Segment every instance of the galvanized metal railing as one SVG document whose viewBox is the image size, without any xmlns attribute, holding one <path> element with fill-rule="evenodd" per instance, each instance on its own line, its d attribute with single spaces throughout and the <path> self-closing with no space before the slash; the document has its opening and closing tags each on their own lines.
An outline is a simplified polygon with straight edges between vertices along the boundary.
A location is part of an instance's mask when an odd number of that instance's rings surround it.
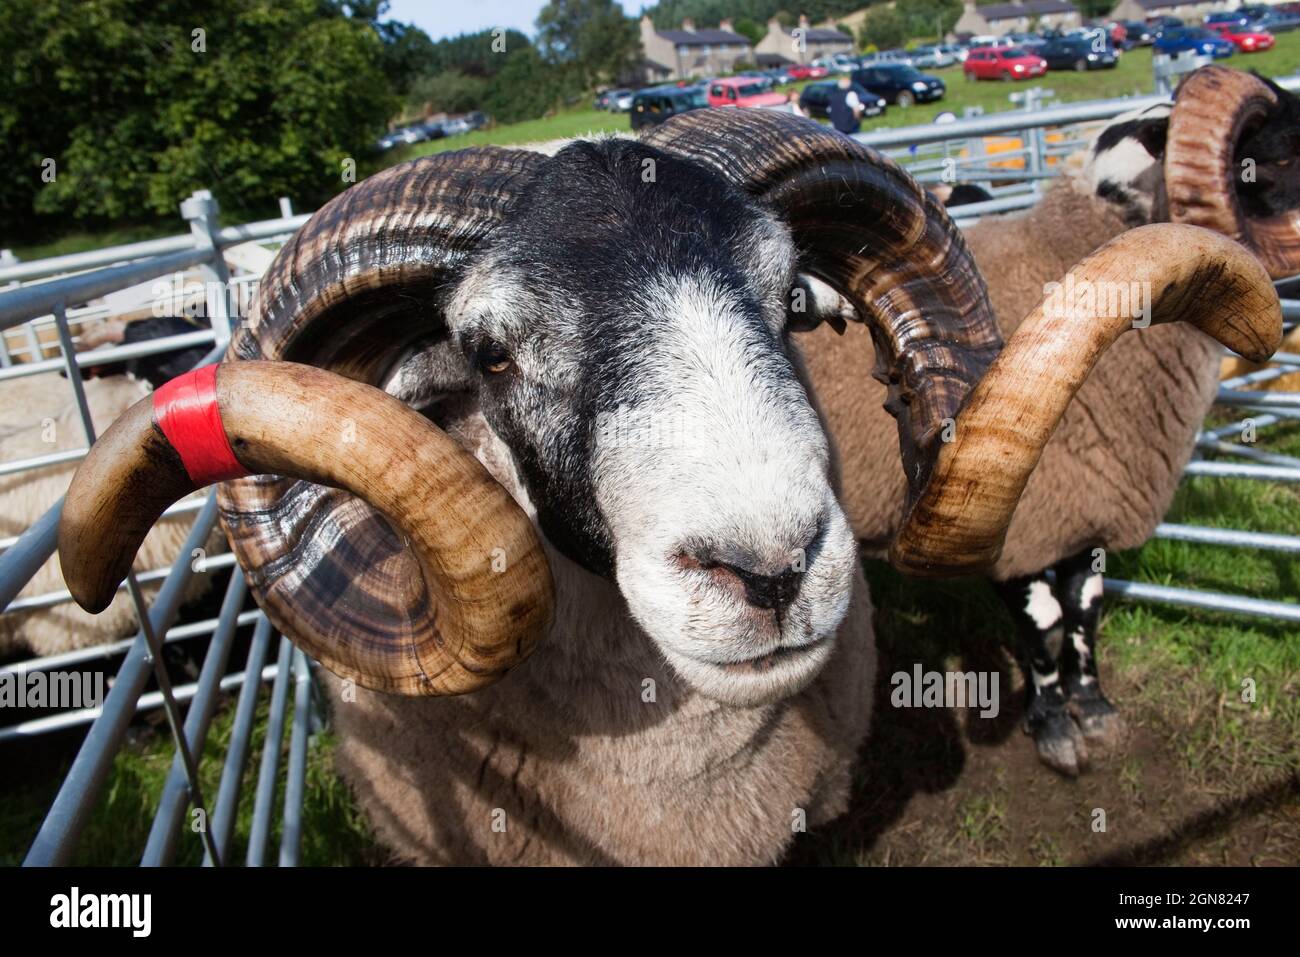
<svg viewBox="0 0 1300 957">
<path fill-rule="evenodd" d="M 173 861 L 186 808 L 205 817 L 204 864 L 229 864 L 243 780 L 250 761 L 260 685 L 272 681 L 266 739 L 259 761 L 246 863 L 255 866 L 267 861 L 285 726 L 290 735 L 278 862 L 297 863 L 308 740 L 315 720 L 310 683 L 311 662 L 273 629 L 259 610 L 247 608 L 247 589 L 240 569 L 233 568 L 217 618 L 177 625 L 181 594 L 195 571 L 188 556 L 205 542 L 216 520 L 216 500 L 211 496 L 169 508 L 167 515 L 197 513 L 188 538 L 170 567 L 133 575 L 127 584 L 141 626 L 135 638 L 0 667 L 0 675 L 99 665 L 122 656 L 115 683 L 102 706 L 60 712 L 0 729 L 0 747 L 15 740 L 87 724 L 91 726 L 26 858 L 29 865 L 71 862 L 133 717 L 143 709 L 164 709 L 177 747 L 140 863 L 153 866 Z M 181 205 L 191 233 L 29 263 L 0 258 L 0 299 L 0 398 L 8 380 L 61 368 L 68 374 L 89 444 L 94 436 L 78 368 L 205 344 L 214 346 L 204 362 L 217 361 L 230 337 L 235 287 L 258 277 L 230 275 L 221 252 L 234 243 L 282 240 L 309 218 L 282 206 L 281 218 L 222 229 L 212 197 L 200 192 Z M 1050 159 L 1078 147 L 1087 137 L 1085 125 L 1161 101 L 1155 96 L 1040 107 L 1041 97 L 1026 95 L 1024 110 L 960 119 L 952 123 L 863 133 L 857 139 L 890 152 L 925 181 L 957 178 L 985 182 L 995 199 L 960 208 L 958 224 L 1030 206 L 1038 200 L 1042 183 L 1057 173 Z M 105 317 L 105 307 L 80 305 L 122 288 L 197 266 L 223 291 L 209 307 L 210 330 L 77 354 L 70 325 Z M 0 613 L 50 608 L 71 599 L 66 591 L 15 598 L 54 551 L 61 501 L 17 535 L 0 540 Z M 1228 455 L 1246 462 L 1193 460 L 1185 475 L 1289 483 L 1300 480 L 1300 462 L 1226 441 L 1235 428 L 1226 426 L 1204 431 L 1198 444 L 1200 454 Z M 1109 579 L 1106 592 L 1126 598 L 1300 622 L 1300 604 Z M 1300 394 L 1243 390 L 1296 368 L 1300 357 L 1281 354 L 1268 369 L 1225 383 L 1218 400 L 1250 414 L 1257 429 L 1300 419 Z M 1158 527 L 1156 537 L 1217 546 L 1300 554 L 1300 536 L 1166 523 Z M 220 694 L 239 688 L 230 738 L 216 795 L 203 795 L 196 772 Z M 209 638 L 201 672 L 195 681 L 173 688 L 162 662 L 163 645 Z M 0 475 L 14 475 L 78 458 L 85 448 L 0 465 Z M 228 671 L 237 630 L 250 627 L 253 632 L 242 670 Z M 1025 144 L 1017 150 L 987 154 L 982 136 L 1018 134 Z M 38 331 L 54 327 L 59 356 L 47 359 Z M 27 345 L 9 350 L 2 333 L 22 325 Z M 1287 321 L 1300 320 L 1300 301 L 1283 300 Z M 152 602 L 145 601 L 139 585 L 162 582 Z M 229 567 L 232 558 L 208 559 L 208 567 Z M 1280 81 L 1288 89 L 1300 88 L 1300 76 Z M 994 164 L 1010 160 L 1024 162 L 1013 171 Z M 1049 128 L 1062 133 L 1056 143 L 1043 134 Z M 146 693 L 151 676 L 159 687 Z M 190 705 L 182 722 L 180 704 Z"/>
<path fill-rule="evenodd" d="M 299 683 L 302 706 L 294 709 L 289 760 L 290 801 L 300 806 L 308 736 L 312 721 L 309 665 L 302 653 L 280 665 L 264 665 L 265 649 L 273 634 L 261 611 L 245 609 L 246 589 L 241 571 L 233 570 L 218 618 L 174 627 L 184 589 L 196 571 L 190 555 L 206 543 L 216 521 L 216 498 L 209 493 L 205 501 L 177 503 L 166 514 L 198 512 L 188 536 L 170 568 L 130 574 L 125 585 L 134 604 L 140 629 L 134 639 L 2 666 L 0 674 L 25 677 L 33 672 L 99 664 L 123 655 L 112 689 L 101 704 L 0 727 L 0 744 L 89 723 L 91 727 L 29 851 L 27 864 L 63 864 L 73 860 L 79 839 L 97 803 L 132 719 L 141 710 L 162 708 L 171 729 L 175 752 L 141 864 L 162 865 L 174 860 L 182 816 L 189 806 L 208 826 L 197 827 L 208 863 L 226 863 L 240 794 L 224 777 L 210 819 L 197 768 L 219 694 L 242 687 L 226 767 L 241 769 L 251 741 L 256 690 L 264 681 Z M 283 205 L 281 218 L 228 229 L 218 228 L 216 202 L 204 191 L 181 204 L 191 234 L 29 263 L 15 263 L 10 255 L 0 270 L 0 316 L 0 333 L 22 326 L 27 347 L 10 348 L 0 337 L 0 397 L 6 381 L 60 369 L 65 372 L 89 447 L 95 436 L 79 368 L 206 345 L 214 346 L 200 364 L 218 361 L 231 334 L 232 289 L 257 277 L 231 277 L 222 250 L 241 242 L 285 239 L 306 220 Z M 71 324 L 103 319 L 109 311 L 103 307 L 71 308 L 127 287 L 194 267 L 221 291 L 205 305 L 210 329 L 123 346 L 76 353 Z M 53 608 L 72 599 L 66 590 L 15 599 L 55 549 L 61 500 L 20 534 L 0 541 L 0 607 L 6 615 Z M 173 688 L 162 654 L 163 644 L 211 635 L 197 681 Z M 14 475 L 80 459 L 88 449 L 82 448 L 0 464 L 0 475 Z M 300 807 L 285 808 L 280 863 L 296 864 L 300 834 Z M 228 658 L 237 629 L 253 625 L 253 646 L 243 672 L 227 673 Z M 254 830 L 265 837 L 275 807 L 263 800 L 255 810 Z M 228 554 L 205 559 L 204 572 L 235 565 Z M 52 326 L 57 334 L 58 358 L 43 358 L 52 345 L 39 334 Z M 139 585 L 161 580 L 159 593 L 148 603 Z M 278 756 L 282 734 L 268 735 L 264 752 Z M 249 848 L 248 861 L 261 861 L 264 847 Z M 190 708 L 182 723 L 180 705 L 186 701 Z M 158 689 L 145 694 L 151 677 Z"/>
</svg>

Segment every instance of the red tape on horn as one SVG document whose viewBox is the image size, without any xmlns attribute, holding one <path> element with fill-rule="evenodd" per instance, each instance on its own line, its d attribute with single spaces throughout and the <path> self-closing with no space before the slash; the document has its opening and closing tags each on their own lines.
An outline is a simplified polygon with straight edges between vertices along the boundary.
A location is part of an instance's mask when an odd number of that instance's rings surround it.
<svg viewBox="0 0 1300 957">
<path fill-rule="evenodd" d="M 152 393 L 155 419 L 168 441 L 179 455 L 188 475 L 197 487 L 250 474 L 236 459 L 225 432 L 216 398 L 216 376 L 219 365 L 209 365 L 192 370 L 165 383 Z"/>
</svg>

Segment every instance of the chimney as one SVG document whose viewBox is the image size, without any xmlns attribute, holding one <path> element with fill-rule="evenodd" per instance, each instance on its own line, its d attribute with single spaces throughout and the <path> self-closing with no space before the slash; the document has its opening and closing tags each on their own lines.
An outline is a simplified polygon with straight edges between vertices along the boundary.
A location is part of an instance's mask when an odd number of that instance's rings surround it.
<svg viewBox="0 0 1300 957">
<path fill-rule="evenodd" d="M 685 18 L 682 22 L 681 27 L 683 31 L 695 33 L 695 25 L 693 19 L 689 18 Z"/>
<path fill-rule="evenodd" d="M 733 21 L 729 18 L 720 21 L 719 26 L 719 30 L 727 32 L 734 32 L 734 26 Z"/>
<path fill-rule="evenodd" d="M 801 14 L 799 18 L 799 27 L 806 30 L 810 27 L 810 23 L 809 19 L 806 14 Z"/>
</svg>

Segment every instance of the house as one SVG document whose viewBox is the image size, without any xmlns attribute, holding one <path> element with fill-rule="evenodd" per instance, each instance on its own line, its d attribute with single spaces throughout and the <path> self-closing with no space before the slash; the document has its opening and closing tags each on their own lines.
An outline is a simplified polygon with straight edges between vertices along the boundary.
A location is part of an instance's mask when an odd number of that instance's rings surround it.
<svg viewBox="0 0 1300 957">
<path fill-rule="evenodd" d="M 650 83 L 660 83 L 668 80 L 710 76 L 734 72 L 737 63 L 754 63 L 754 48 L 749 39 L 734 32 L 732 20 L 723 20 L 717 29 L 697 29 L 691 19 L 684 19 L 679 30 L 657 30 L 649 15 L 643 15 L 639 24 L 643 54 L 642 68 L 644 79 Z"/>
<path fill-rule="evenodd" d="M 1078 8 L 1067 0 L 1026 0 L 1015 2 L 978 5 L 972 0 L 965 0 L 963 13 L 955 25 L 953 32 L 959 36 L 980 35 L 1003 35 L 1014 32 L 1027 32 L 1036 28 L 1067 29 L 1079 27 L 1082 21 Z"/>
<path fill-rule="evenodd" d="M 1240 4 L 1233 2 L 1186 2 L 1186 0 L 1121 0 L 1111 13 L 1112 18 L 1122 20 L 1144 21 L 1149 18 L 1160 16 L 1172 16 L 1190 23 L 1201 23 L 1206 14 L 1234 8 Z"/>
<path fill-rule="evenodd" d="M 853 37 L 837 29 L 810 26 L 807 16 L 800 16 L 797 29 L 787 31 L 775 17 L 768 22 L 768 32 L 754 48 L 760 63 L 766 65 L 779 65 L 787 63 L 807 64 L 815 59 L 836 54 L 852 54 L 855 50 Z"/>
</svg>

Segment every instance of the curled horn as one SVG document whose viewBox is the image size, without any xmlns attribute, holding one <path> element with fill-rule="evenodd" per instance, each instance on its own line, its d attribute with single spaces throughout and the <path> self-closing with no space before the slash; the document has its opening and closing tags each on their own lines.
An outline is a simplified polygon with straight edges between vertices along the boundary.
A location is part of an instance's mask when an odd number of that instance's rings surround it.
<svg viewBox="0 0 1300 957">
<path fill-rule="evenodd" d="M 1130 316 L 1104 321 L 1092 316 L 1050 316 L 1041 305 L 994 362 L 1001 345 L 981 276 L 951 219 L 893 162 L 811 121 L 764 110 L 692 112 L 664 123 L 645 138 L 650 143 L 706 162 L 772 206 L 791 227 L 804 269 L 822 278 L 853 303 L 870 325 L 876 350 L 876 377 L 889 384 L 887 407 L 897 418 L 910 499 L 909 514 L 892 547 L 891 561 L 914 574 L 947 575 L 974 571 L 996 560 L 1021 491 L 1071 398 L 1104 348 L 1134 322 Z M 1242 355 L 1265 357 L 1277 348 L 1281 333 L 1280 306 L 1261 265 L 1234 242 L 1198 228 L 1166 225 L 1131 231 L 1075 268 L 1075 280 L 1130 282 L 1140 269 L 1150 281 L 1153 323 L 1186 317 Z"/>
<path fill-rule="evenodd" d="M 1210 228 L 1236 239 L 1255 252 L 1275 279 L 1300 273 L 1300 209 L 1293 208 L 1264 215 L 1253 215 L 1243 207 L 1238 190 L 1242 183 L 1242 168 L 1236 155 L 1242 138 L 1276 117 L 1282 109 L 1278 94 L 1257 76 L 1223 67 L 1211 66 L 1194 71 L 1179 87 L 1169 122 L 1164 163 L 1166 191 L 1170 221 Z"/>
<path fill-rule="evenodd" d="M 442 302 L 462 264 L 494 230 L 543 157 L 487 147 L 422 158 L 370 177 L 323 206 L 280 251 L 261 283 L 246 325 L 237 330 L 217 379 L 213 403 L 240 465 L 219 488 L 221 520 L 257 601 L 276 627 L 338 673 L 374 689 L 414 695 L 461 693 L 488 684 L 529 653 L 549 622 L 553 599 L 550 572 L 533 529 L 506 491 L 429 421 L 377 389 L 404 356 L 446 337 Z M 156 516 L 158 503 L 194 486 L 145 405 L 103 437 L 74 480 L 60 533 L 64 567 L 80 579 L 73 595 L 92 608 L 129 568 L 133 536 Z M 138 494 L 112 501 L 122 518 L 104 508 L 114 493 L 101 486 L 124 482 Z M 121 465 L 104 465 L 112 449 L 124 450 Z"/>
<path fill-rule="evenodd" d="M 1125 289 L 1145 297 L 1150 324 L 1186 320 L 1230 349 L 1254 361 L 1263 361 L 1279 347 L 1283 331 L 1279 299 L 1261 262 L 1239 244 L 1215 232 L 1187 225 L 1155 224 L 1127 231 L 1086 258 L 1029 314 L 968 399 L 954 425 L 953 440 L 941 447 L 931 481 L 911 510 L 891 549 L 891 562 L 912 574 L 941 575 L 969 569 L 970 563 L 990 563 L 997 559 L 1011 518 L 1030 475 L 1067 406 L 1102 353 L 1135 322 L 1133 312 L 1098 306 L 1108 300 L 1108 290 Z"/>
</svg>

